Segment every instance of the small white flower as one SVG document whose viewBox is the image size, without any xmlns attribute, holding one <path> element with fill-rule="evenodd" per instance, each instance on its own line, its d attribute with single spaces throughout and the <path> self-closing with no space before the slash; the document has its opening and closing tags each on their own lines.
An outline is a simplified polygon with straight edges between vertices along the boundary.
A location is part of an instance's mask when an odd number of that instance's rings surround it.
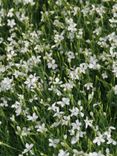
<svg viewBox="0 0 117 156">
<path fill-rule="evenodd" d="M 93 125 L 92 126 L 93 120 L 89 120 L 87 116 L 85 120 L 84 119 L 85 123 L 85 127 L 87 130 L 88 127 L 92 127 Z"/>
<path fill-rule="evenodd" d="M 64 98 L 63 96 L 62 101 L 59 101 L 56 103 L 62 107 L 66 106 L 64 105 L 69 105 L 70 103 L 70 99 L 68 98 Z"/>
<path fill-rule="evenodd" d="M 104 73 L 102 73 L 103 80 L 104 79 L 108 78 L 108 76 L 106 72 Z"/>
<path fill-rule="evenodd" d="M 1 98 L 2 102 L 0 102 L 0 107 L 8 107 L 8 102 L 5 98 Z"/>
<path fill-rule="evenodd" d="M 83 86 L 86 87 L 87 90 L 91 90 L 89 89 L 93 88 L 93 83 L 88 83 Z"/>
<path fill-rule="evenodd" d="M 58 44 L 62 43 L 60 42 L 64 40 L 64 35 L 63 37 L 64 33 L 63 31 L 61 34 L 57 34 L 59 33 L 55 34 L 54 38 L 54 42 L 57 44 Z"/>
<path fill-rule="evenodd" d="M 12 87 L 12 85 L 13 79 L 9 79 L 8 77 L 6 78 L 5 78 L 1 81 L 0 86 L 0 91 L 6 91 L 11 89 Z"/>
<path fill-rule="evenodd" d="M 72 51 L 68 51 L 70 52 L 67 52 L 68 62 L 72 62 L 70 61 L 75 58 L 75 56 L 73 52 Z"/>
<path fill-rule="evenodd" d="M 58 77 L 54 79 L 56 80 L 53 82 L 53 84 L 58 85 L 62 84 L 62 80 L 61 82 L 60 79 Z"/>
<path fill-rule="evenodd" d="M 100 65 L 96 63 L 98 62 L 98 61 L 95 56 L 91 56 L 90 58 L 89 67 L 91 69 L 100 69 Z"/>
<path fill-rule="evenodd" d="M 55 112 L 59 112 L 59 107 L 55 105 L 57 104 L 55 103 L 53 103 L 52 106 L 49 107 L 48 110 L 53 110 Z"/>
<path fill-rule="evenodd" d="M 63 116 L 62 123 L 62 125 L 68 125 L 70 121 L 70 116 Z"/>
<path fill-rule="evenodd" d="M 66 83 L 61 85 L 61 87 L 62 87 L 64 91 L 68 91 L 72 90 L 73 86 L 74 88 L 74 83 L 71 81 L 67 82 Z"/>
<path fill-rule="evenodd" d="M 79 29 L 79 31 L 76 36 L 77 39 L 82 39 L 83 35 L 83 29 Z"/>
<path fill-rule="evenodd" d="M 15 20 L 13 19 L 9 20 L 8 18 L 7 23 L 7 25 L 12 28 L 16 25 Z"/>
<path fill-rule="evenodd" d="M 68 152 L 61 149 L 60 151 L 59 149 L 59 153 L 58 156 L 69 156 L 69 153 Z"/>
<path fill-rule="evenodd" d="M 96 28 L 93 32 L 94 34 L 99 35 L 101 32 L 102 28 L 100 27 L 98 28 Z"/>
<path fill-rule="evenodd" d="M 31 151 L 31 150 L 34 145 L 32 144 L 30 144 L 26 143 L 25 147 L 26 147 L 22 153 L 23 154 L 27 153 L 27 152 Z"/>
<path fill-rule="evenodd" d="M 37 129 L 37 132 L 43 133 L 47 131 L 47 128 L 45 127 L 45 123 L 41 124 L 39 124 L 34 127 Z"/>
<path fill-rule="evenodd" d="M 74 152 L 73 156 L 85 156 L 84 152 L 82 151 L 78 151 L 77 149 L 73 149 L 73 154 Z"/>
<path fill-rule="evenodd" d="M 79 140 L 80 138 L 84 138 L 83 137 L 86 133 L 87 132 L 77 131 L 76 135 L 72 137 L 71 142 L 71 144 L 76 144 Z"/>
<path fill-rule="evenodd" d="M 34 0 L 23 0 L 24 5 L 29 4 L 34 5 L 34 3 L 35 5 Z"/>
<path fill-rule="evenodd" d="M 12 8 L 11 8 L 8 13 L 7 16 L 8 17 L 13 17 L 14 14 L 13 13 L 14 9 Z"/>
<path fill-rule="evenodd" d="M 78 69 L 77 67 L 76 69 L 72 70 L 69 71 L 69 75 L 72 80 L 79 80 L 79 76 Z"/>
<path fill-rule="evenodd" d="M 28 88 L 35 88 L 36 86 L 37 81 L 38 83 L 38 77 L 36 77 L 36 76 L 31 74 L 30 76 L 29 74 L 29 78 L 28 76 L 27 80 L 23 83 L 26 84 Z"/>
<path fill-rule="evenodd" d="M 115 95 L 117 95 L 117 86 L 116 84 L 113 88 Z"/>
<path fill-rule="evenodd" d="M 91 154 L 91 152 L 85 156 L 106 156 L 102 154 L 100 150 L 97 154 L 97 152 L 92 152 Z"/>
<path fill-rule="evenodd" d="M 36 121 L 38 117 L 36 114 L 37 113 L 35 113 L 34 112 L 32 116 L 28 115 L 27 116 L 28 120 L 31 121 Z"/>
<path fill-rule="evenodd" d="M 72 18 L 68 19 L 66 19 L 66 23 L 68 24 L 68 31 L 72 32 L 73 33 L 77 31 L 76 26 L 77 26 L 76 22 L 75 24 Z"/>
<path fill-rule="evenodd" d="M 52 67 L 53 70 L 57 68 L 57 64 L 56 64 L 54 59 L 51 60 L 50 59 L 47 65 L 49 66 L 47 67 L 51 69 Z"/>
<path fill-rule="evenodd" d="M 85 75 L 88 65 L 86 63 L 82 63 L 81 65 L 80 63 L 79 71 L 80 73 L 84 73 Z"/>
<path fill-rule="evenodd" d="M 14 104 L 10 107 L 15 108 L 16 116 L 20 115 L 22 110 L 21 105 L 21 103 L 17 101 L 16 100 L 15 104 Z"/>
<path fill-rule="evenodd" d="M 79 131 L 81 127 L 82 123 L 78 121 L 80 120 L 77 119 L 74 123 L 71 124 L 73 129 L 76 130 L 78 130 Z"/>
<path fill-rule="evenodd" d="M 105 142 L 104 137 L 103 135 L 99 133 L 98 136 L 99 137 L 96 137 L 93 141 L 93 143 L 98 145 L 98 146 L 102 145 L 100 144 Z"/>
<path fill-rule="evenodd" d="M 112 72 L 114 73 L 115 77 L 117 77 L 117 64 L 115 63 L 113 63 L 112 70 L 113 68 Z"/>
<path fill-rule="evenodd" d="M 79 109 L 76 107 L 73 107 L 71 110 L 70 108 L 71 116 L 77 116 L 79 113 Z"/>
<path fill-rule="evenodd" d="M 52 147 L 56 148 L 56 147 L 60 140 L 58 139 L 49 139 L 49 146 Z"/>
</svg>

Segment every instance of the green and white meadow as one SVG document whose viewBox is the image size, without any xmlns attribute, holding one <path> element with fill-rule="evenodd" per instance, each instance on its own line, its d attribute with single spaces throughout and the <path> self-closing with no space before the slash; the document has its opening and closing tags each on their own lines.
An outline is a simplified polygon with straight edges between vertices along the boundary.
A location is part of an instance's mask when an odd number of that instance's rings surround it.
<svg viewBox="0 0 117 156">
<path fill-rule="evenodd" d="M 32 0 L 0 0 L 0 156 L 117 156 L 117 0 L 50 0 L 46 1 Z"/>
</svg>

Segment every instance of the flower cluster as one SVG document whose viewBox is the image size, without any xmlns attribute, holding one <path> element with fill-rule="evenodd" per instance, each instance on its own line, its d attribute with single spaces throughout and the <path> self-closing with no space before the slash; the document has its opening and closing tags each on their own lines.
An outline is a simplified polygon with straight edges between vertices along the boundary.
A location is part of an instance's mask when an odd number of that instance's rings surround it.
<svg viewBox="0 0 117 156">
<path fill-rule="evenodd" d="M 39 23 L 38 13 L 40 5 L 38 0 L 12 0 L 12 2 L 0 0 L 0 135 L 0 152 L 1 156 L 58 156 L 117 156 L 117 135 L 116 131 L 117 125 L 117 53 L 117 5 L 116 0 L 87 0 L 89 1 L 81 0 L 48 0 L 48 10 L 43 3 L 43 8 L 41 12 L 41 19 Z"/>
</svg>

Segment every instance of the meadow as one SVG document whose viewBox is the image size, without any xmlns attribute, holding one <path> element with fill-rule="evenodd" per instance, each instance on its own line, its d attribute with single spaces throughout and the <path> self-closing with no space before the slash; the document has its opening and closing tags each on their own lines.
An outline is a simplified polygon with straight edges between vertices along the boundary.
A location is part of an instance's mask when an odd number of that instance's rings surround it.
<svg viewBox="0 0 117 156">
<path fill-rule="evenodd" d="M 46 1 L 42 0 L 0 0 L 0 156 L 117 156 L 117 0 L 50 0 Z"/>
</svg>

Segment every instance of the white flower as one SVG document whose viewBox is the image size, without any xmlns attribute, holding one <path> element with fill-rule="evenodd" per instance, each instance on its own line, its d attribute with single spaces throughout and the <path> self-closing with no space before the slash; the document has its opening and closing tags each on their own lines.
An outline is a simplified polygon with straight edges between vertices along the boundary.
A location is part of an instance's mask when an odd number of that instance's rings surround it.
<svg viewBox="0 0 117 156">
<path fill-rule="evenodd" d="M 73 107 L 71 110 L 70 108 L 71 116 L 77 116 L 79 113 L 79 109 L 76 107 Z"/>
<path fill-rule="evenodd" d="M 73 156 L 85 156 L 85 155 L 83 151 L 79 151 L 75 149 L 73 149 L 73 154 L 74 152 Z"/>
<path fill-rule="evenodd" d="M 115 95 L 117 95 L 117 86 L 116 84 L 113 88 Z"/>
<path fill-rule="evenodd" d="M 58 77 L 54 79 L 56 80 L 53 82 L 53 84 L 58 85 L 62 84 L 62 80 L 61 82 L 60 79 Z"/>
<path fill-rule="evenodd" d="M 32 144 L 30 144 L 26 143 L 25 147 L 26 147 L 22 153 L 23 154 L 27 153 L 27 152 L 31 151 L 31 150 L 34 145 Z"/>
<path fill-rule="evenodd" d="M 70 103 L 70 99 L 68 98 L 64 98 L 63 96 L 62 101 L 59 101 L 56 103 L 62 107 L 66 106 L 64 105 L 69 105 Z"/>
<path fill-rule="evenodd" d="M 69 71 L 69 75 L 72 80 L 79 80 L 78 68 L 77 68 L 73 70 L 71 70 Z"/>
<path fill-rule="evenodd" d="M 108 78 L 108 76 L 106 72 L 102 73 L 103 80 L 104 79 Z"/>
<path fill-rule="evenodd" d="M 113 63 L 112 70 L 113 68 L 112 72 L 114 73 L 115 77 L 117 77 L 117 64 L 115 63 Z"/>
<path fill-rule="evenodd" d="M 99 133 L 98 136 L 99 137 L 96 137 L 93 141 L 93 143 L 98 145 L 98 146 L 102 145 L 100 144 L 105 142 L 104 137 L 103 135 Z"/>
<path fill-rule="evenodd" d="M 12 8 L 11 8 L 8 13 L 7 16 L 8 17 L 13 17 L 13 13 L 14 9 Z"/>
<path fill-rule="evenodd" d="M 117 141 L 116 141 L 110 137 L 107 137 L 108 141 L 107 140 L 107 144 L 110 144 L 117 145 Z"/>
<path fill-rule="evenodd" d="M 34 5 L 34 3 L 35 5 L 34 0 L 23 0 L 24 5 L 29 4 Z"/>
<path fill-rule="evenodd" d="M 15 20 L 13 19 L 9 20 L 8 18 L 7 23 L 7 25 L 12 28 L 16 25 Z"/>
<path fill-rule="evenodd" d="M 25 77 L 23 76 L 27 76 L 25 74 L 17 70 L 15 70 L 13 76 L 14 74 L 15 78 L 18 78 L 20 76 Z"/>
<path fill-rule="evenodd" d="M 41 124 L 39 124 L 34 127 L 37 129 L 37 132 L 43 133 L 47 131 L 47 128 L 45 127 L 45 123 Z"/>
<path fill-rule="evenodd" d="M 86 71 L 88 66 L 87 65 L 86 63 L 82 63 L 81 65 L 80 63 L 79 71 L 80 73 L 84 73 L 84 75 Z"/>
<path fill-rule="evenodd" d="M 12 87 L 12 85 L 13 79 L 9 79 L 8 77 L 6 78 L 5 78 L 1 81 L 0 86 L 0 91 L 6 91 L 11 89 Z"/>
<path fill-rule="evenodd" d="M 54 117 L 58 117 L 57 118 L 61 119 L 62 115 L 63 117 L 64 112 L 60 111 L 61 112 L 57 111 L 58 112 L 54 113 Z M 63 120 L 63 122 L 64 122 L 64 121 Z"/>
<path fill-rule="evenodd" d="M 49 145 L 50 147 L 54 147 L 55 148 L 59 142 L 61 140 L 57 139 L 49 139 Z"/>
<path fill-rule="evenodd" d="M 58 156 L 69 156 L 69 153 L 68 152 L 63 150 L 59 150 L 59 152 Z"/>
<path fill-rule="evenodd" d="M 60 6 L 62 5 L 62 0 L 57 0 L 56 3 L 59 7 Z"/>
<path fill-rule="evenodd" d="M 101 152 L 100 150 L 97 154 L 97 152 L 92 152 L 91 154 L 91 152 L 85 156 L 104 156 Z"/>
<path fill-rule="evenodd" d="M 70 82 L 66 82 L 66 83 L 61 85 L 61 87 L 62 87 L 64 91 L 68 91 L 73 90 L 71 89 L 75 86 L 74 85 L 73 81 L 68 81 Z"/>
<path fill-rule="evenodd" d="M 55 103 L 53 103 L 52 106 L 49 107 L 48 110 L 53 110 L 55 112 L 59 112 L 59 107 L 55 105 L 57 104 Z"/>
<path fill-rule="evenodd" d="M 16 116 L 20 115 L 22 110 L 21 105 L 21 103 L 17 101 L 16 100 L 15 105 L 14 103 L 11 107 L 16 109 L 15 112 L 16 112 Z"/>
<path fill-rule="evenodd" d="M 28 136 L 26 135 L 30 134 L 30 128 L 23 127 L 22 131 L 21 132 L 21 136 Z"/>
<path fill-rule="evenodd" d="M 28 115 L 27 116 L 28 120 L 31 121 L 36 121 L 38 117 L 36 114 L 37 113 L 35 113 L 34 112 L 32 116 Z"/>
<path fill-rule="evenodd" d="M 74 130 L 78 130 L 79 131 L 81 127 L 82 123 L 78 121 L 80 120 L 76 119 L 78 120 L 74 121 L 76 122 L 71 124 Z"/>
<path fill-rule="evenodd" d="M 29 76 L 25 82 L 24 82 L 27 86 L 29 88 L 35 88 L 36 86 L 37 81 L 38 83 L 38 77 L 36 77 L 36 76 L 31 74 L 30 76 L 29 74 Z"/>
<path fill-rule="evenodd" d="M 69 105 L 70 101 L 70 99 L 68 98 L 62 98 L 62 102 L 67 105 Z"/>
<path fill-rule="evenodd" d="M 56 64 L 54 59 L 51 60 L 50 59 L 47 65 L 48 65 L 48 68 L 52 68 L 53 70 L 57 68 L 57 64 Z"/>
<path fill-rule="evenodd" d="M 92 127 L 93 125 L 92 126 L 93 120 L 89 120 L 87 116 L 85 120 L 84 119 L 85 123 L 85 127 L 87 130 L 88 127 Z"/>
<path fill-rule="evenodd" d="M 89 89 L 93 88 L 93 83 L 88 83 L 83 86 L 86 87 L 87 90 L 91 90 Z"/>
<path fill-rule="evenodd" d="M 90 58 L 89 67 L 91 69 L 100 69 L 100 65 L 96 63 L 98 62 L 98 61 L 95 56 L 91 56 Z"/>
<path fill-rule="evenodd" d="M 72 137 L 71 142 L 71 144 L 76 144 L 79 140 L 79 135 L 75 135 L 77 136 Z M 78 133 L 77 132 L 77 134 L 78 134 Z"/>
<path fill-rule="evenodd" d="M 63 116 L 62 123 L 62 125 L 68 125 L 70 121 L 70 116 Z"/>
<path fill-rule="evenodd" d="M 77 15 L 78 11 L 80 11 L 80 8 L 76 6 L 73 8 L 73 14 L 74 16 Z"/>
<path fill-rule="evenodd" d="M 113 138 L 112 140 L 111 134 L 112 130 L 116 130 L 115 129 L 114 127 L 110 127 L 107 129 L 109 130 L 104 132 L 104 136 L 107 140 L 107 144 L 111 144 L 116 145 L 117 144 L 117 140 L 116 142 Z"/>
<path fill-rule="evenodd" d="M 98 28 L 96 28 L 93 32 L 94 34 L 99 35 L 101 32 L 102 28 L 100 27 Z"/>
<path fill-rule="evenodd" d="M 63 31 L 61 34 L 57 34 L 59 33 L 55 34 L 54 38 L 54 42 L 57 44 L 58 44 L 62 43 L 60 42 L 64 40 L 64 35 L 63 37 L 64 33 Z"/>
<path fill-rule="evenodd" d="M 2 102 L 0 102 L 0 107 L 8 107 L 8 102 L 5 98 L 1 98 Z"/>
<path fill-rule="evenodd" d="M 66 23 L 68 24 L 68 31 L 72 32 L 73 33 L 77 31 L 76 26 L 78 24 L 74 23 L 74 22 L 72 18 L 68 19 L 66 19 Z"/>
<path fill-rule="evenodd" d="M 72 51 L 68 51 L 70 52 L 67 52 L 68 62 L 72 62 L 70 61 L 75 58 L 75 56 L 73 52 Z"/>
<path fill-rule="evenodd" d="M 80 138 L 84 138 L 83 137 L 86 133 L 87 132 L 77 131 L 76 136 L 73 136 L 71 140 L 71 144 L 76 144 L 79 140 Z"/>
<path fill-rule="evenodd" d="M 83 29 L 79 29 L 79 31 L 76 36 L 77 39 L 82 39 L 83 35 Z"/>
</svg>

